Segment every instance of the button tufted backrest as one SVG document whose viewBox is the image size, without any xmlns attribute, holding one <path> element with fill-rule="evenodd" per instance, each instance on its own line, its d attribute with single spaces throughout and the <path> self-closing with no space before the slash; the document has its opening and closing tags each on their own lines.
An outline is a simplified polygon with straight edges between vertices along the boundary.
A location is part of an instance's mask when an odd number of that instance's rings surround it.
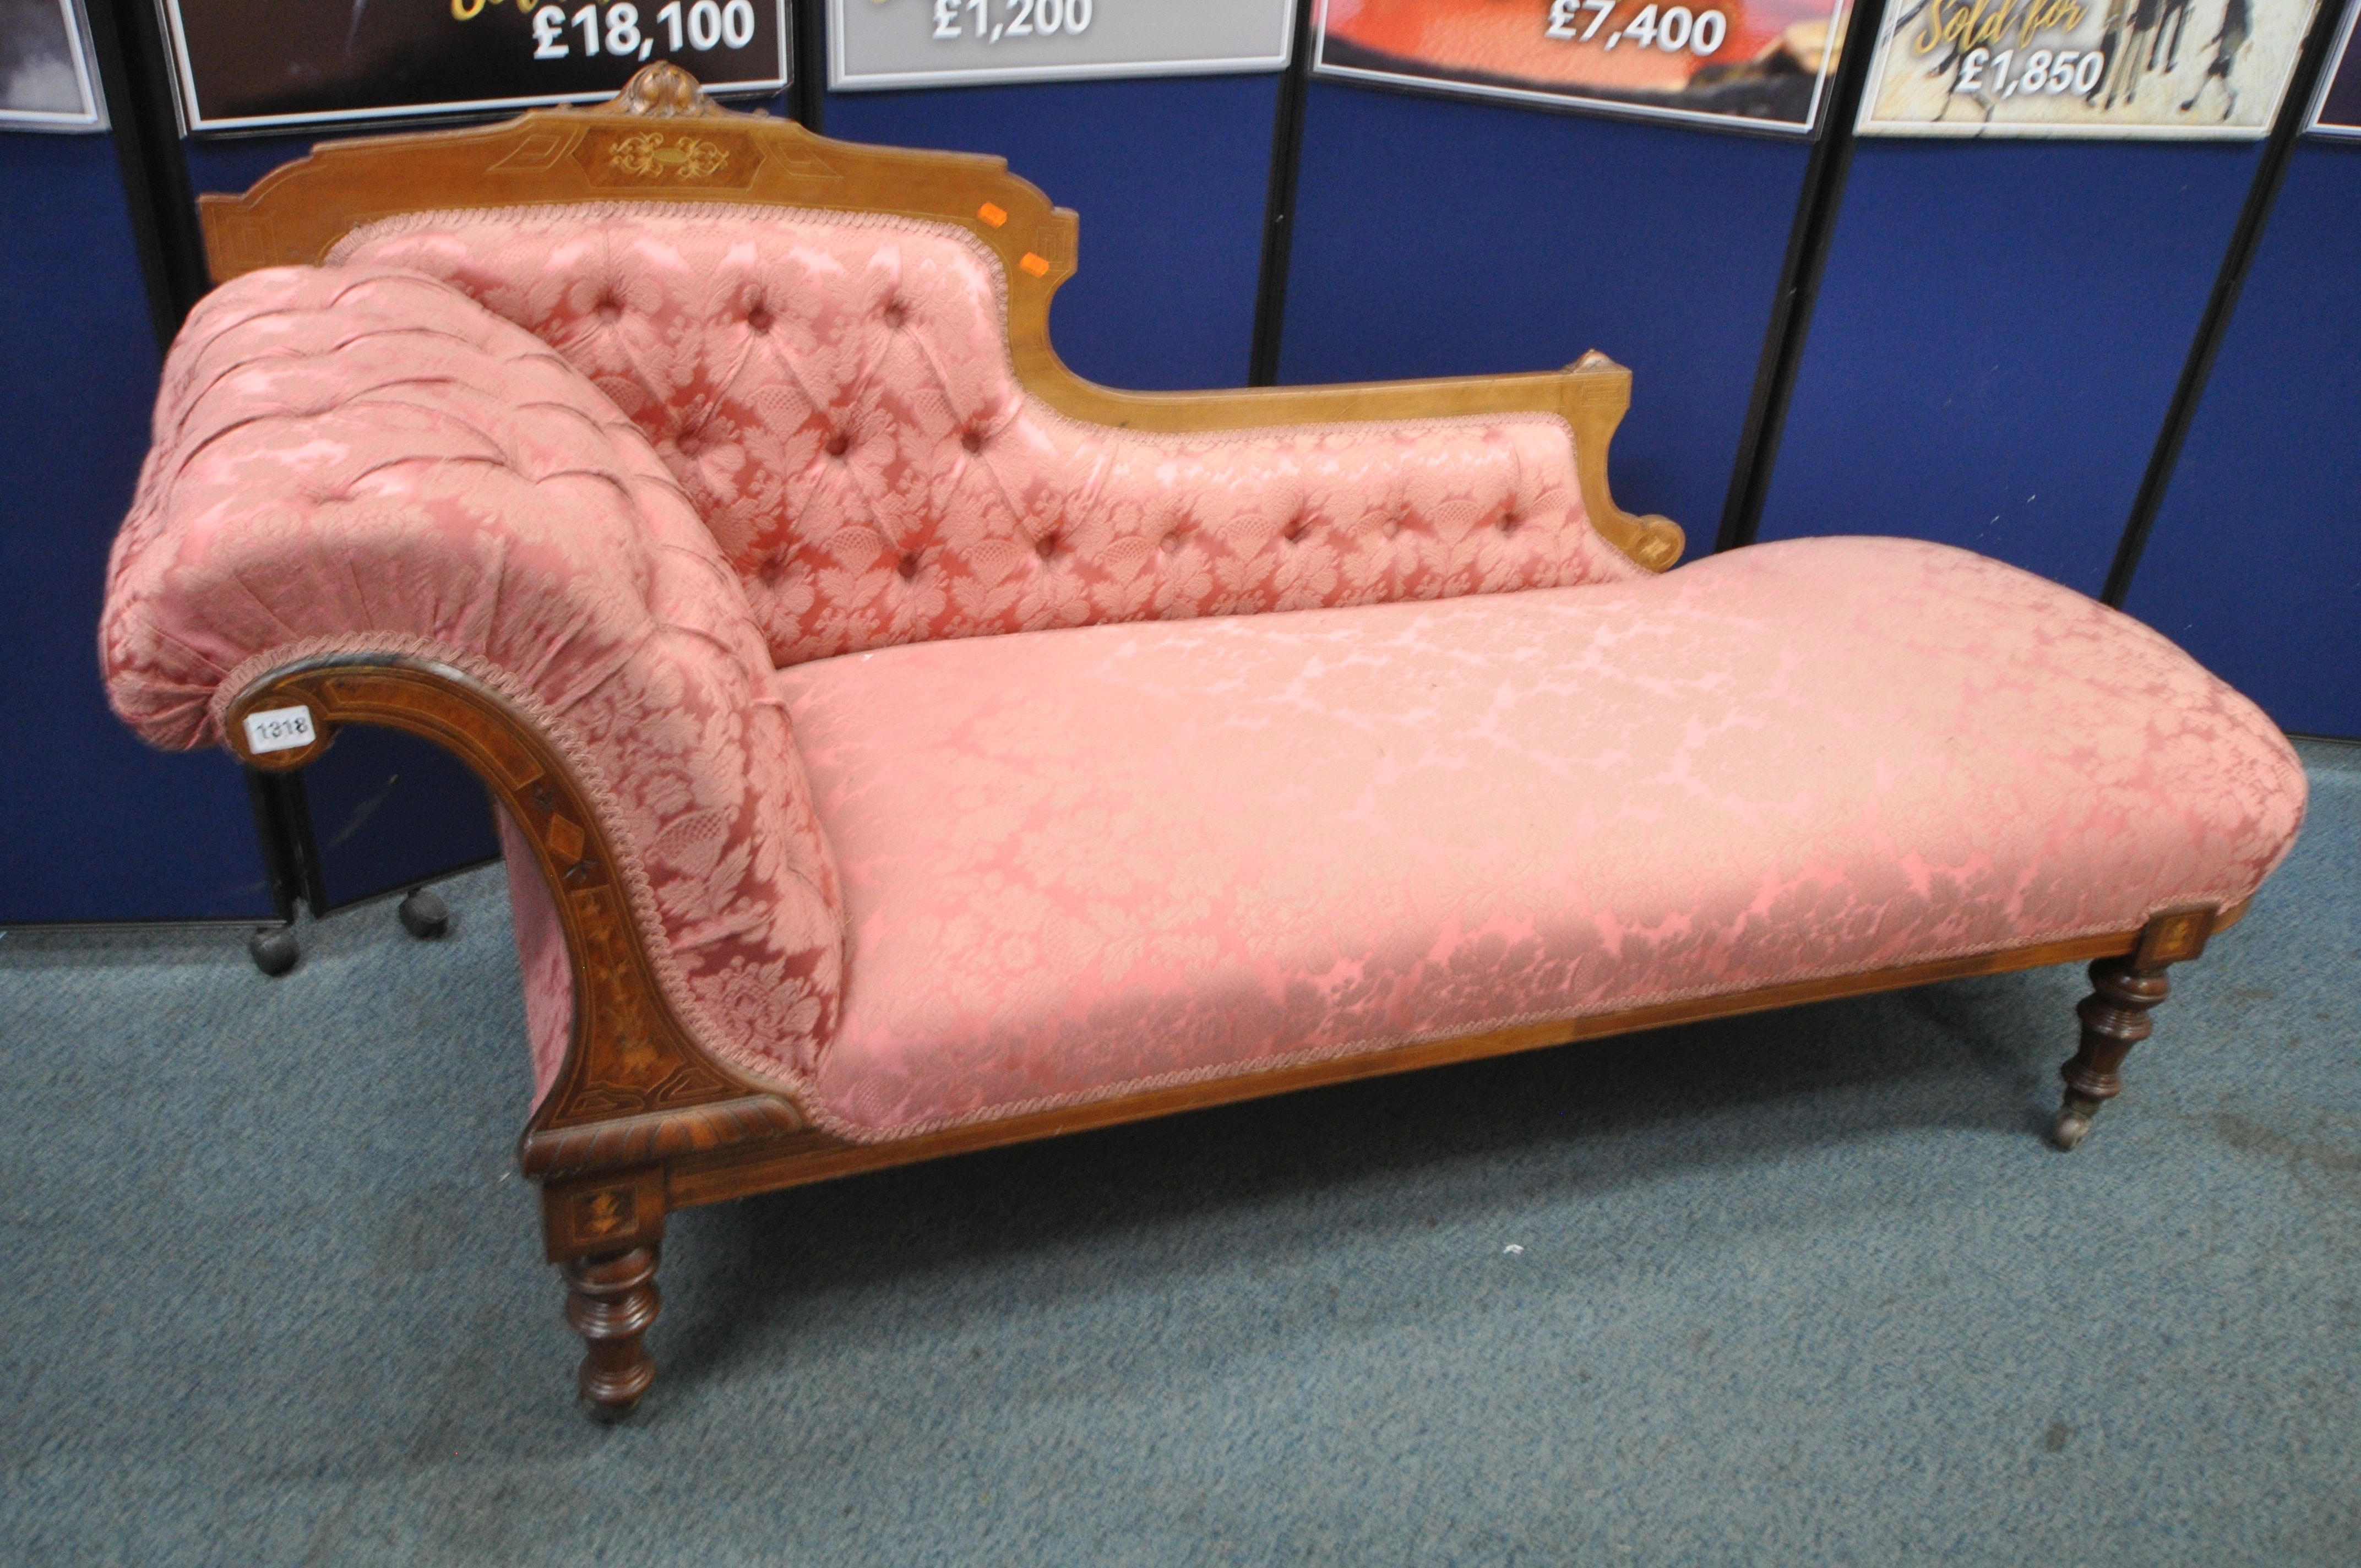
<svg viewBox="0 0 2361 1568">
<path fill-rule="evenodd" d="M 622 203 L 405 215 L 355 231 L 328 264 L 404 268 L 445 280 L 554 346 L 635 422 L 675 473 L 746 586 L 773 661 L 779 664 L 907 641 L 1125 620 L 1285 609 L 1627 579 L 1642 574 L 1588 526 L 1565 422 L 1543 413 L 1178 435 L 1120 430 L 1071 420 L 1026 392 L 1010 362 L 999 261 L 962 229 L 890 214 Z"/>
</svg>

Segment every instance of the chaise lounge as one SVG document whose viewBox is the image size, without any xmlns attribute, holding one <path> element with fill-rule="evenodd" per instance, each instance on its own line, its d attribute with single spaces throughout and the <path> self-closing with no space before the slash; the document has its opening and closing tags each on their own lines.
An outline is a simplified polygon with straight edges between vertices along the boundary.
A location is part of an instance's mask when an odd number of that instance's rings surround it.
<svg viewBox="0 0 2361 1568">
<path fill-rule="evenodd" d="M 1108 391 L 1066 371 L 1049 345 L 1049 299 L 1074 267 L 1077 220 L 991 159 L 851 146 L 710 105 L 676 69 L 652 66 L 614 103 L 488 127 L 335 144 L 203 210 L 216 280 L 169 357 L 139 496 L 115 549 L 101 641 L 113 703 L 148 740 L 298 768 L 349 724 L 385 724 L 440 741 L 480 773 L 497 804 L 511 875 L 538 1096 L 521 1148 L 588 1352 L 579 1387 L 594 1416 L 627 1415 L 651 1384 L 657 1248 L 671 1211 L 839 1175 L 1368 1075 L 1969 974 L 2092 961 L 2056 1141 L 2079 1144 L 2180 962 L 2241 916 L 2299 830 L 2304 775 L 2269 720 L 2153 631 L 2068 589 L 1961 551 L 1894 538 L 1828 537 L 1730 551 L 1680 568 L 1681 531 L 1616 508 L 1606 465 L 1630 376 L 1596 353 L 1559 375 L 1152 396 Z"/>
</svg>

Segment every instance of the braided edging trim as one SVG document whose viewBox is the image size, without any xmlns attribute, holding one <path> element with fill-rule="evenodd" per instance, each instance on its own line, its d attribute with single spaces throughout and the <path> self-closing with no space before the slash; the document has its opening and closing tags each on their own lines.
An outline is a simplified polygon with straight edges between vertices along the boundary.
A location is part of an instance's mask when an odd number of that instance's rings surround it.
<svg viewBox="0 0 2361 1568">
<path fill-rule="evenodd" d="M 279 645 L 245 659 L 222 680 L 209 704 L 210 721 L 225 735 L 225 712 L 254 685 L 285 665 L 328 656 L 403 656 L 448 665 L 477 680 L 511 706 L 551 747 L 573 773 L 617 859 L 617 872 L 663 998 L 694 1047 L 751 1080 L 755 1088 L 792 1099 L 798 1111 L 818 1123 L 829 1119 L 810 1114 L 817 1094 L 807 1074 L 766 1049 L 718 1026 L 682 971 L 655 905 L 651 883 L 632 837 L 620 830 L 621 811 L 602 768 L 571 727 L 520 680 L 481 655 L 416 635 L 354 633 L 317 636 Z M 568 970 L 577 968 L 569 950 Z"/>
</svg>

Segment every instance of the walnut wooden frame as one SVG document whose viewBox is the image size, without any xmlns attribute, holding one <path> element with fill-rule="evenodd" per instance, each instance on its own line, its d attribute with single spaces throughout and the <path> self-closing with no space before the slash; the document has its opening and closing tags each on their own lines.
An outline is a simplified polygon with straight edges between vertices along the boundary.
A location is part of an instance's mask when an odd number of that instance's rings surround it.
<svg viewBox="0 0 2361 1568">
<path fill-rule="evenodd" d="M 2134 929 L 1587 1017 L 1544 1022 L 1159 1090 L 878 1144 L 851 1144 L 816 1126 L 788 1094 L 750 1079 L 701 1048 L 662 993 L 616 850 L 586 787 L 549 740 L 501 696 L 465 671 L 412 654 L 326 654 L 271 669 L 229 696 L 224 724 L 230 749 L 255 768 L 287 771 L 316 760 L 346 724 L 383 725 L 440 743 L 475 771 L 529 841 L 555 901 L 575 981 L 573 1035 L 555 1081 L 522 1134 L 520 1165 L 542 1188 L 546 1251 L 569 1281 L 568 1318 L 590 1346 L 578 1379 L 587 1409 L 602 1420 L 628 1415 L 653 1377 L 642 1337 L 659 1310 L 653 1269 L 669 1212 L 860 1172 L 1359 1079 L 1705 1019 L 2069 961 L 2097 960 L 2055 1137 L 2070 1148 L 2121 1083 L 2118 1067 L 2164 992 L 2164 970 L 2245 914 L 2245 905 L 2165 910 Z M 1331 387 L 1153 394 L 1110 391 L 1068 372 L 1048 343 L 1049 298 L 1074 266 L 1076 220 L 994 159 L 861 147 L 820 138 L 791 124 L 717 110 L 676 68 L 654 65 L 599 110 L 536 112 L 499 126 L 337 143 L 272 173 L 243 197 L 204 196 L 205 234 L 216 280 L 270 264 L 316 262 L 352 227 L 403 212 L 583 202 L 619 195 L 904 213 L 962 225 L 994 249 L 1007 269 L 1012 352 L 1026 386 L 1067 414 L 1104 423 L 1172 431 L 1520 411 L 1559 412 L 1574 429 L 1579 480 L 1594 525 L 1640 564 L 1662 570 L 1679 556 L 1681 532 L 1665 519 L 1624 514 L 1607 494 L 1606 448 L 1629 400 L 1630 372 L 1594 353 L 1565 373 Z M 253 755 L 243 740 L 246 713 L 301 704 L 313 713 L 317 738 L 303 749 Z"/>
</svg>

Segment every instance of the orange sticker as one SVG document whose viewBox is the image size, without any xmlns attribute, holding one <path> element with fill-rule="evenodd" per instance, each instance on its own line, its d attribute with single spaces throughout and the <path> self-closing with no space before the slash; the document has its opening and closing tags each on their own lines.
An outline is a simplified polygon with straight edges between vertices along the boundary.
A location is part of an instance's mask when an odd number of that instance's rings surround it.
<svg viewBox="0 0 2361 1568">
<path fill-rule="evenodd" d="M 980 207 L 978 214 L 984 222 L 994 227 L 1002 226 L 1007 222 L 1008 214 L 1005 210 L 994 203 L 987 203 Z"/>
<path fill-rule="evenodd" d="M 1046 258 L 1037 254 L 1027 252 L 1020 258 L 1019 265 L 1022 269 L 1036 277 L 1044 277 L 1049 269 L 1049 264 Z"/>
</svg>

